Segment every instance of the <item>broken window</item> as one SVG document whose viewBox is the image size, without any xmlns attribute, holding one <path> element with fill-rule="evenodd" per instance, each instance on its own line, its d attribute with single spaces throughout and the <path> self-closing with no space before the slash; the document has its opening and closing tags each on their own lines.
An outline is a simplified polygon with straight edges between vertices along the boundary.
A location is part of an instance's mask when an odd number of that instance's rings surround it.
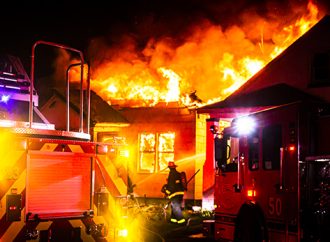
<svg viewBox="0 0 330 242">
<path fill-rule="evenodd" d="M 152 173 L 165 171 L 166 168 L 169 161 L 174 161 L 174 150 L 175 132 L 167 132 L 165 133 L 141 133 L 139 137 L 139 159 L 138 170 L 141 172 L 145 172 Z"/>
</svg>

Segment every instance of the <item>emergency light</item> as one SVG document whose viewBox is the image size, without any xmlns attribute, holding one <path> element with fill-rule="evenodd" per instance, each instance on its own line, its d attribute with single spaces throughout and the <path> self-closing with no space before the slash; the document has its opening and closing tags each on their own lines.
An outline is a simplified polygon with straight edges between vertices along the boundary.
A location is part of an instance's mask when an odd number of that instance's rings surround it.
<svg viewBox="0 0 330 242">
<path fill-rule="evenodd" d="M 3 103 L 7 104 L 8 100 L 9 102 L 10 96 L 11 95 L 8 95 L 2 94 L 1 97 L 0 102 Z"/>
<path fill-rule="evenodd" d="M 120 150 L 119 152 L 119 156 L 128 158 L 129 156 L 129 151 L 127 150 Z"/>
<path fill-rule="evenodd" d="M 126 229 L 120 229 L 117 231 L 118 237 L 128 237 L 128 230 Z"/>
<path fill-rule="evenodd" d="M 294 150 L 295 152 L 296 147 L 295 149 L 295 145 L 290 145 L 289 147 L 289 151 L 293 152 Z"/>
<path fill-rule="evenodd" d="M 235 126 L 237 132 L 241 135 L 247 135 L 254 131 L 256 125 L 255 121 L 252 117 L 246 116 L 237 118 Z"/>
<path fill-rule="evenodd" d="M 99 154 L 107 154 L 109 150 L 108 151 L 108 147 L 107 145 L 97 144 L 96 147 L 96 153 Z"/>
<path fill-rule="evenodd" d="M 247 190 L 247 195 L 249 198 L 253 198 L 256 197 L 256 190 L 254 189 L 251 189 Z"/>
</svg>

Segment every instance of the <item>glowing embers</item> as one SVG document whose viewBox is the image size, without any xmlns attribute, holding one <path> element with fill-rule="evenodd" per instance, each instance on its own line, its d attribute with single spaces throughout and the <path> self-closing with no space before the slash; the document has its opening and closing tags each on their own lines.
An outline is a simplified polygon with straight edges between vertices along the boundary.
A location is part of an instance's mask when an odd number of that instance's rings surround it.
<svg viewBox="0 0 330 242">
<path fill-rule="evenodd" d="M 255 120 L 251 117 L 247 116 L 243 116 L 245 117 L 238 118 L 235 122 L 234 126 L 236 131 L 237 131 L 239 135 L 246 135 L 250 134 L 255 131 L 256 124 Z"/>
</svg>

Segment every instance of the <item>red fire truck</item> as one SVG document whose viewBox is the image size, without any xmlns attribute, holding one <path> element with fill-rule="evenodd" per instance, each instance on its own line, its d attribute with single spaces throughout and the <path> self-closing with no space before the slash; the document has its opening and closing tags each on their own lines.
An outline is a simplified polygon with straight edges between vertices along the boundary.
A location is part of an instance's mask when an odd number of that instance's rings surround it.
<svg viewBox="0 0 330 242">
<path fill-rule="evenodd" d="M 38 109 L 38 94 L 34 87 L 34 64 L 35 50 L 38 45 L 46 45 L 67 50 L 76 53 L 78 61 L 82 71 L 85 64 L 83 55 L 80 51 L 66 46 L 44 41 L 37 41 L 32 49 L 31 78 L 27 75 L 20 60 L 11 56 L 0 57 L 0 197 L 1 201 L 0 210 L 0 241 L 6 242 L 11 241 L 99 241 L 106 237 L 108 220 L 104 215 L 108 215 L 109 194 L 101 179 L 96 178 L 98 168 L 102 166 L 99 155 L 105 152 L 109 145 L 92 142 L 89 132 L 89 80 L 84 79 L 81 71 L 80 120 L 80 127 L 78 131 L 70 131 L 69 123 L 70 86 L 67 79 L 67 113 L 63 115 L 63 120 L 67 120 L 67 130 L 56 130 L 54 124 L 50 124 Z M 94 184 L 101 180 L 100 187 Z"/>
<path fill-rule="evenodd" d="M 215 205 L 215 220 L 214 227 L 207 225 L 206 229 L 213 228 L 215 238 L 225 241 L 330 241 L 329 229 L 330 225 L 330 125 L 329 107 L 325 104 L 300 102 L 300 101 L 275 107 L 233 119 L 230 126 L 220 131 L 218 127 L 210 127 L 214 135 L 215 164 L 216 168 L 214 201 Z"/>
</svg>

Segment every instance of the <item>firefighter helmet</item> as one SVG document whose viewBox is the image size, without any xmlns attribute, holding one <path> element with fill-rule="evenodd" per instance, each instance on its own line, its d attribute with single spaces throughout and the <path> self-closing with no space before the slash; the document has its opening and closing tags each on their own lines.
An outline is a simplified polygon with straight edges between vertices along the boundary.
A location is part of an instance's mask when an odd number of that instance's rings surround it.
<svg viewBox="0 0 330 242">
<path fill-rule="evenodd" d="M 177 164 L 176 166 L 174 162 L 168 162 L 168 168 L 176 168 L 177 166 Z"/>
</svg>

